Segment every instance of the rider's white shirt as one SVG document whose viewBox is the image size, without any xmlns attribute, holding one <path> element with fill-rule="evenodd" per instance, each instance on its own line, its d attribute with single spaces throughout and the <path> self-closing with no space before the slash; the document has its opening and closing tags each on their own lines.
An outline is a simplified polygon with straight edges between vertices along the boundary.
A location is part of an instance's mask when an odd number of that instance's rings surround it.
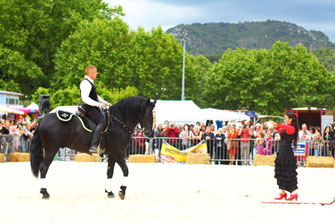
<svg viewBox="0 0 335 223">
<path fill-rule="evenodd" d="M 83 102 L 91 106 L 95 106 L 98 107 L 100 103 L 102 103 L 106 104 L 107 102 L 104 100 L 98 95 L 98 101 L 100 102 L 95 101 L 89 97 L 90 92 L 92 88 L 92 85 L 88 82 L 90 81 L 94 86 L 94 80 L 93 80 L 89 77 L 86 75 L 85 74 L 85 79 L 81 82 L 80 86 L 81 94 L 81 98 Z"/>
</svg>

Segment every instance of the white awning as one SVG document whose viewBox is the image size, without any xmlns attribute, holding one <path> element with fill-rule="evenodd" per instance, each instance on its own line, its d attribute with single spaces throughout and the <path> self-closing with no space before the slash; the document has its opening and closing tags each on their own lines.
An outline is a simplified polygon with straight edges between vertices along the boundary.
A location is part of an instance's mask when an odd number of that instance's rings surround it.
<svg viewBox="0 0 335 223">
<path fill-rule="evenodd" d="M 249 121 L 250 119 L 250 117 L 244 114 L 230 111 L 217 109 L 211 108 L 204 108 L 206 109 L 202 109 L 202 113 L 206 120 L 211 120 L 230 121 Z"/>
<path fill-rule="evenodd" d="M 10 108 L 9 108 L 5 106 L 0 106 L 0 113 L 8 113 L 19 114 L 23 115 L 24 113 L 25 112 L 17 110 Z"/>
</svg>

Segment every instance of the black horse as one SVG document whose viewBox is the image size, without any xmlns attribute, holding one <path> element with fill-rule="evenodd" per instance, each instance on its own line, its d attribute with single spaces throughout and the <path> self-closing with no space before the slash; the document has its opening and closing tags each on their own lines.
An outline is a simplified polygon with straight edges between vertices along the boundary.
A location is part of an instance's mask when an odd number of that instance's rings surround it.
<svg viewBox="0 0 335 223">
<path fill-rule="evenodd" d="M 45 179 L 48 169 L 60 147 L 67 147 L 80 152 L 90 154 L 89 150 L 92 134 L 84 129 L 79 119 L 74 117 L 68 122 L 63 122 L 58 119 L 55 113 L 50 113 L 40 120 L 34 134 L 31 144 L 30 157 L 31 155 L 31 168 L 34 176 L 38 177 L 40 171 L 42 198 L 47 200 L 50 196 L 45 185 Z M 111 107 L 108 111 L 117 119 L 112 119 L 107 133 L 105 137 L 105 151 L 108 156 L 108 162 L 107 179 L 111 180 L 113 174 L 115 163 L 118 163 L 123 172 L 124 180 L 119 193 L 120 198 L 124 200 L 126 188 L 125 180 L 128 175 L 128 169 L 124 157 L 125 152 L 131 139 L 131 133 L 139 122 L 144 130 L 144 134 L 148 136 L 152 135 L 152 130 L 153 116 L 152 111 L 156 102 L 151 102 L 149 98 L 135 96 L 123 99 Z M 114 193 L 105 189 L 109 198 L 114 197 Z M 46 154 L 43 154 L 43 147 Z"/>
</svg>

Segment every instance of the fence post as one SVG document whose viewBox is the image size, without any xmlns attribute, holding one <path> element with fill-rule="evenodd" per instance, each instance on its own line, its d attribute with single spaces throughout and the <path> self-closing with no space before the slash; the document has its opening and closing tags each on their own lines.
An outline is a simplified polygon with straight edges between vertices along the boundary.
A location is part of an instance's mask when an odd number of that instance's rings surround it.
<svg viewBox="0 0 335 223">
<path fill-rule="evenodd" d="M 153 152 L 153 138 L 149 138 L 149 154 L 152 154 Z"/>
</svg>

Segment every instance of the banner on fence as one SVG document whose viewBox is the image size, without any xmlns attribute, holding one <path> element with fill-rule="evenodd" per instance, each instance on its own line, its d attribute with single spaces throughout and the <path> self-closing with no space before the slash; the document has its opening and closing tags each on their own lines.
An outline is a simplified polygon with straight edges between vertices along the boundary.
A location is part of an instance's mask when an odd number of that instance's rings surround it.
<svg viewBox="0 0 335 223">
<path fill-rule="evenodd" d="M 308 143 L 297 143 L 297 150 L 294 151 L 294 156 L 299 156 L 303 157 L 306 156 L 308 147 Z M 294 145 L 292 143 L 292 149 L 294 149 Z"/>
<path fill-rule="evenodd" d="M 187 154 L 192 152 L 193 153 L 207 153 L 207 143 L 204 141 L 202 141 L 198 144 L 192 147 L 186 149 L 182 151 L 172 146 L 165 141 L 163 141 L 161 149 L 161 161 L 164 162 L 168 163 L 181 162 L 186 162 L 187 158 Z"/>
</svg>

